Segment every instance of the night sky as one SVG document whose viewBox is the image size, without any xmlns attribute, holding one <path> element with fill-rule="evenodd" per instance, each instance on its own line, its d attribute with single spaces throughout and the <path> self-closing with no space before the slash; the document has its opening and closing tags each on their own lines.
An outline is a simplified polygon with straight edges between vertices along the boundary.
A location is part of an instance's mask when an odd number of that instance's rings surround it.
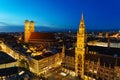
<svg viewBox="0 0 120 80">
<path fill-rule="evenodd" d="M 43 29 L 54 30 L 71 30 L 78 29 L 79 24 L 81 17 L 82 12 L 84 13 L 84 17 L 85 23 L 87 29 L 120 29 L 120 0 L 0 0 L 0 32 L 3 31 L 23 31 L 24 23 L 24 22 L 27 18 L 29 21 L 32 20 L 35 22 L 35 27 L 36 25 L 37 29 Z M 39 30 L 41 31 L 43 30 Z"/>
</svg>

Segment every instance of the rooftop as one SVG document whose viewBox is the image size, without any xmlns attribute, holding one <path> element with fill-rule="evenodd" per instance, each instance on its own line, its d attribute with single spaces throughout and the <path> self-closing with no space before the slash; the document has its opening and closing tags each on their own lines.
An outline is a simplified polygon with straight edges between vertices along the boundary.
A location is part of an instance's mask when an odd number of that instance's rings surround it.
<svg viewBox="0 0 120 80">
<path fill-rule="evenodd" d="M 85 56 L 85 60 L 88 60 L 96 62 L 99 60 L 100 61 L 100 65 L 103 66 L 114 68 L 115 64 L 116 66 L 120 66 L 120 58 L 116 58 L 111 56 L 98 54 L 86 54 Z"/>
<path fill-rule="evenodd" d="M 42 40 L 54 40 L 55 38 L 53 34 L 52 33 L 48 33 L 38 32 L 32 32 L 30 38 L 30 40 L 37 40 L 35 39 Z"/>
<path fill-rule="evenodd" d="M 10 63 L 11 62 L 15 62 L 16 60 L 7 54 L 3 52 L 0 51 L 0 57 L 1 61 L 0 59 L 0 64 Z"/>
<path fill-rule="evenodd" d="M 37 60 L 43 59 L 44 58 L 49 57 L 55 54 L 52 54 L 54 53 L 48 52 L 46 53 L 41 54 L 43 55 L 34 56 L 33 58 Z"/>
<path fill-rule="evenodd" d="M 88 46 L 88 51 L 94 51 L 100 54 L 108 55 L 115 56 L 115 55 L 119 57 L 120 57 L 120 48 L 110 48 L 106 47 L 94 46 Z"/>
</svg>

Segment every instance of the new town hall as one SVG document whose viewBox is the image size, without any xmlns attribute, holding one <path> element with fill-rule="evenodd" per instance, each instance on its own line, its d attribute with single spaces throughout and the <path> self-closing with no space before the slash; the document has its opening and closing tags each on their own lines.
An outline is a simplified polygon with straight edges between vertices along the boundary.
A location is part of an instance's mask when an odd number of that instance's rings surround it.
<svg viewBox="0 0 120 80">
<path fill-rule="evenodd" d="M 63 59 L 62 66 L 66 72 L 71 73 L 72 73 L 73 70 L 75 72 L 75 76 L 78 76 L 83 79 L 87 79 L 88 80 L 88 79 L 107 80 L 119 80 L 120 78 L 120 48 L 112 48 L 108 46 L 108 47 L 93 46 L 88 45 L 87 42 L 87 35 L 85 29 L 84 17 L 82 14 L 82 16 L 79 27 L 77 34 L 77 39 L 76 43 L 75 50 L 65 50 L 65 55 Z M 117 56 L 115 56 L 113 55 L 117 54 Z"/>
</svg>

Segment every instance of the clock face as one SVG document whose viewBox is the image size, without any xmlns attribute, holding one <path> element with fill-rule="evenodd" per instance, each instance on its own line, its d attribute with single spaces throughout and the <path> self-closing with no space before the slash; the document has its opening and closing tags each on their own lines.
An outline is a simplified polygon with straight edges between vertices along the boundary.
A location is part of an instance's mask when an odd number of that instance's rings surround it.
<svg viewBox="0 0 120 80">
<path fill-rule="evenodd" d="M 81 60 L 82 58 L 82 56 L 80 54 L 78 57 L 78 60 Z"/>
</svg>

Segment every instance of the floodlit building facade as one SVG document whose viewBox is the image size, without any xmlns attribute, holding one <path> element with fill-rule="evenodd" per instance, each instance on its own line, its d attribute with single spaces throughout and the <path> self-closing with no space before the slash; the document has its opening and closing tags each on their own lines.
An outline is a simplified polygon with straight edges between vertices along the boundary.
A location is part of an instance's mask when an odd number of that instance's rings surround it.
<svg viewBox="0 0 120 80">
<path fill-rule="evenodd" d="M 10 54 L 13 57 L 18 60 L 21 59 L 21 60 L 24 59 L 29 65 L 30 71 L 38 75 L 44 74 L 50 71 L 51 70 L 53 70 L 58 67 L 61 67 L 61 70 L 71 75 L 76 76 L 81 79 L 92 80 L 120 80 L 120 48 L 118 47 L 111 47 L 112 44 L 111 44 L 104 46 L 96 46 L 96 44 L 94 45 L 91 43 L 87 43 L 86 29 L 85 28 L 84 17 L 82 13 L 82 16 L 77 34 L 77 38 L 76 43 L 72 44 L 76 46 L 70 49 L 66 49 L 66 45 L 63 45 L 62 50 L 59 50 L 61 48 L 60 44 L 56 49 L 56 46 L 51 46 L 52 44 L 54 45 L 57 43 L 52 33 L 49 33 L 35 32 L 34 23 L 33 21 L 29 22 L 28 20 L 25 21 L 24 34 L 24 42 L 30 46 L 26 48 L 27 50 L 26 53 L 24 50 L 24 54 L 19 52 L 18 53 L 14 52 L 15 50 L 8 47 L 6 49 L 5 43 L 3 49 L 3 50 Z M 48 48 L 55 47 L 56 51 L 54 52 Z M 22 48 L 18 49 L 20 50 L 24 49 Z M 105 45 L 104 43 L 101 45 Z M 105 36 L 108 37 L 108 35 Z M 27 51 L 29 52 L 28 54 Z M 69 43 L 71 44 L 73 43 Z M 18 47 L 17 45 L 16 47 Z M 58 52 L 57 50 L 58 49 Z"/>
<path fill-rule="evenodd" d="M 61 56 L 62 58 L 62 53 L 58 53 L 54 54 L 50 53 L 45 53 L 45 54 L 33 57 L 30 61 L 29 64 L 30 62 L 30 70 L 38 75 L 44 74 L 48 72 L 52 69 L 56 69 L 55 68 L 60 66 L 62 61 Z"/>
</svg>

